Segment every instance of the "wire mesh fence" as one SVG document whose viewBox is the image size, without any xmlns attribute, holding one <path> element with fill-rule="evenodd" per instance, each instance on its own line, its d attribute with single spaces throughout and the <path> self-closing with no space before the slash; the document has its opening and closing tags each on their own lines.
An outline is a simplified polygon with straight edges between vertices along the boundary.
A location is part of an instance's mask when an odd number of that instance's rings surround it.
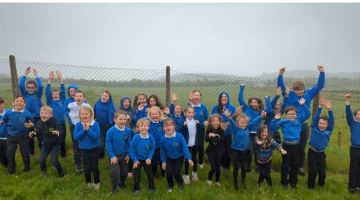
<svg viewBox="0 0 360 200">
<path fill-rule="evenodd" d="M 125 94 L 133 98 L 140 93 L 145 93 L 149 96 L 155 93 L 165 104 L 166 98 L 166 70 L 150 70 L 106 68 L 76 66 L 16 60 L 16 65 L 18 78 L 22 77 L 26 68 L 31 67 L 37 69 L 39 75 L 45 88 L 48 81 L 49 71 L 61 71 L 63 74 L 63 80 L 66 87 L 71 84 L 77 84 L 80 89 L 85 92 L 87 101 L 93 106 L 100 97 L 102 92 L 106 90 L 110 91 L 116 108 L 120 106 L 120 100 Z M 201 90 L 201 102 L 206 105 L 207 109 L 211 114 L 212 107 L 218 104 L 218 98 L 221 91 L 227 91 L 230 96 L 230 104 L 239 108 L 238 95 L 241 82 L 247 85 L 244 94 L 245 101 L 252 96 L 256 95 L 264 101 L 264 97 L 268 95 L 273 98 L 276 93 L 276 77 L 272 80 L 263 80 L 223 74 L 193 74 L 171 71 L 170 76 L 170 93 L 177 93 L 179 97 L 177 104 L 184 106 L 187 104 L 189 91 L 196 89 Z M 327 158 L 327 170 L 338 172 L 347 173 L 349 168 L 350 131 L 346 121 L 344 95 L 348 93 L 352 94 L 351 104 L 353 109 L 360 107 L 359 99 L 360 95 L 360 90 L 343 88 L 326 85 L 321 91 L 320 96 L 324 95 L 332 101 L 335 118 L 335 127 L 329 145 L 326 150 Z M 0 60 L 0 96 L 4 98 L 6 103 L 6 108 L 11 108 L 12 92 L 10 70 L 10 64 L 8 60 Z M 281 163 L 281 157 L 279 153 L 275 153 L 273 162 L 274 170 L 280 169 Z M 51 85 L 52 89 L 58 89 L 60 85 L 59 81 L 55 78 Z M 27 81 L 35 78 L 34 74 L 30 73 L 27 77 Z M 305 88 L 312 88 L 314 84 L 307 84 Z M 312 117 L 309 117 L 308 123 L 310 126 Z M 45 97 L 41 97 L 45 106 Z M 324 109 L 322 115 L 328 115 Z M 285 82 L 285 84 L 290 86 L 293 84 Z M 312 114 L 314 114 L 313 106 L 311 108 Z"/>
</svg>

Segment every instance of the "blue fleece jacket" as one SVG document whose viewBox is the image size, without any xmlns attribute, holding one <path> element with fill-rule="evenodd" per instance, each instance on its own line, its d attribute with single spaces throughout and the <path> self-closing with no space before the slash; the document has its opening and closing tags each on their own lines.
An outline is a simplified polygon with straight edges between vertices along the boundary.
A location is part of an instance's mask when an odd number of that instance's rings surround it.
<svg viewBox="0 0 360 200">
<path fill-rule="evenodd" d="M 230 119 L 230 131 L 233 135 L 232 143 L 231 148 L 240 151 L 245 151 L 248 147 L 250 139 L 250 132 L 253 128 L 255 126 L 260 122 L 261 122 L 261 116 L 257 116 L 253 121 L 249 122 L 247 127 L 244 129 L 241 128 L 237 126 L 235 121 L 231 118 Z"/>
<path fill-rule="evenodd" d="M 346 116 L 347 122 L 350 128 L 351 136 L 351 147 L 360 148 L 360 124 L 358 121 L 354 120 L 354 116 L 352 111 L 350 105 L 346 105 Z"/>
<path fill-rule="evenodd" d="M 123 131 L 119 129 L 115 124 L 114 126 L 110 128 L 107 132 L 106 139 L 106 147 L 108 154 L 110 158 L 114 158 L 116 156 L 121 155 L 127 152 L 127 157 L 129 154 L 129 152 L 131 140 L 130 134 L 131 136 L 130 130 L 128 127 L 124 127 Z"/>
<path fill-rule="evenodd" d="M 83 128 L 83 126 L 82 122 L 78 122 L 75 126 L 74 133 L 74 140 L 78 141 L 79 143 L 79 147 L 82 149 L 92 149 L 100 146 L 100 129 L 98 124 L 96 121 L 92 121 L 88 130 L 86 132 Z"/>
<path fill-rule="evenodd" d="M 319 120 L 322 109 L 323 108 L 318 108 L 315 115 L 311 125 L 311 135 L 309 145 L 314 148 L 318 151 L 320 152 L 325 151 L 326 147 L 327 147 L 334 128 L 335 120 L 334 116 L 333 111 L 328 111 L 329 120 L 328 121 L 328 128 L 323 131 L 319 130 L 318 125 Z"/>
<path fill-rule="evenodd" d="M 7 130 L 6 123 L 4 123 L 0 125 L 0 139 L 4 139 L 7 138 L 6 135 L 8 133 Z M 0 121 L 3 121 L 3 118 L 5 115 L 6 110 L 4 109 L 3 113 L 0 113 Z"/>
<path fill-rule="evenodd" d="M 20 112 L 14 111 L 14 109 L 8 109 L 10 110 L 6 110 L 5 114 L 2 119 L 3 123 L 6 123 L 8 134 L 9 134 L 15 137 L 18 137 L 29 134 L 29 129 L 24 127 L 25 123 L 29 123 L 29 119 L 34 125 L 35 127 L 34 121 L 32 117 L 30 112 L 26 110 L 24 110 Z"/>
<path fill-rule="evenodd" d="M 191 160 L 190 154 L 188 149 L 187 144 L 184 138 L 181 134 L 174 132 L 175 136 L 169 138 L 164 135 L 162 137 L 160 143 L 160 155 L 162 163 L 166 163 L 166 157 L 168 157 L 171 159 L 177 159 L 184 155 L 187 160 L 187 161 Z"/>
<path fill-rule="evenodd" d="M 271 123 L 270 128 L 272 130 L 279 129 L 281 126 L 284 141 L 282 141 L 286 144 L 291 145 L 295 145 L 299 143 L 300 139 L 300 132 L 302 128 L 302 124 L 308 119 L 311 114 L 309 110 L 305 104 L 302 105 L 302 111 L 303 109 L 302 115 L 297 114 L 297 117 L 293 120 L 286 119 L 282 120 L 274 118 Z"/>
<path fill-rule="evenodd" d="M 200 103 L 199 107 L 195 106 L 195 107 L 191 104 L 189 105 L 192 105 L 194 107 L 195 113 L 194 119 L 199 121 L 201 128 L 205 128 L 206 127 L 202 124 L 206 121 L 208 121 L 209 114 L 207 109 L 205 105 L 201 103 Z"/>
<path fill-rule="evenodd" d="M 129 96 L 126 95 L 122 97 L 120 101 L 120 107 L 116 110 L 122 110 L 126 112 L 127 118 L 127 119 L 129 123 L 130 128 L 134 128 L 135 118 L 135 111 L 133 107 L 131 105 L 131 100 Z M 128 99 L 130 102 L 130 104 L 128 108 L 126 110 L 123 104 L 125 99 Z"/>
<path fill-rule="evenodd" d="M 153 135 L 148 134 L 148 138 L 143 138 L 139 135 L 141 134 L 136 134 L 130 144 L 130 156 L 133 161 L 133 162 L 137 162 L 139 160 L 144 160 L 148 159 L 151 160 L 154 154 L 155 150 L 155 142 L 152 136 Z"/>
<path fill-rule="evenodd" d="M 271 133 L 274 133 L 278 131 L 277 129 L 275 130 L 271 130 L 270 127 L 271 121 L 274 119 L 275 115 L 275 106 L 277 101 L 279 97 L 280 96 L 275 95 L 275 96 L 271 102 L 270 101 L 270 96 L 267 97 L 269 98 L 265 98 L 266 108 L 266 112 L 268 113 L 266 117 L 267 118 L 264 122 L 264 124 L 268 126 Z M 286 97 L 284 97 L 283 100 L 281 107 L 281 115 L 283 115 L 285 111 L 286 106 L 288 98 Z"/>
<path fill-rule="evenodd" d="M 304 91 L 304 95 L 300 97 L 296 95 L 294 91 L 290 91 L 287 106 L 294 106 L 298 109 L 297 110 L 298 115 L 302 115 L 304 111 L 303 112 L 303 107 L 300 105 L 298 101 L 302 98 L 306 99 L 306 102 L 305 102 L 307 109 L 310 109 L 310 105 L 312 100 L 321 90 L 325 85 L 325 74 L 324 72 L 320 72 L 320 73 L 317 84 L 311 89 L 307 89 Z M 281 87 L 283 92 L 283 96 L 285 96 L 285 93 L 286 89 L 282 75 L 280 75 L 278 76 L 277 87 Z"/>
<path fill-rule="evenodd" d="M 65 124 L 66 122 L 65 112 L 63 108 L 63 104 L 65 103 L 66 97 L 65 87 L 64 84 L 61 84 L 60 87 L 60 96 L 59 100 L 55 101 L 52 99 L 52 95 L 51 84 L 47 84 L 46 91 L 46 104 L 53 109 L 53 117 L 58 120 L 60 124 Z"/>
<path fill-rule="evenodd" d="M 114 124 L 114 120 L 115 106 L 114 106 L 112 97 L 110 94 L 109 100 L 105 103 L 104 104 L 101 100 L 101 98 L 95 103 L 94 108 L 94 119 L 101 125 L 109 126 Z"/>
<path fill-rule="evenodd" d="M 31 114 L 32 117 L 40 117 L 40 108 L 43 107 L 42 101 L 41 100 L 43 93 L 43 85 L 40 78 L 38 77 L 36 78 L 37 84 L 37 89 L 34 94 L 29 94 L 26 90 L 25 79 L 26 81 L 26 76 L 24 76 L 20 79 L 19 84 L 19 86 L 21 95 L 25 97 L 26 101 L 25 111 L 26 110 L 28 110 Z"/>
<path fill-rule="evenodd" d="M 235 114 L 236 109 L 235 106 L 231 105 L 230 104 L 230 97 L 228 93 L 229 92 L 224 91 L 220 92 L 218 99 L 218 103 L 222 103 L 220 102 L 222 94 L 226 94 L 228 98 L 228 100 L 224 108 L 228 109 L 231 114 L 231 116 Z M 218 105 L 215 105 L 212 110 L 211 114 L 215 114 L 215 113 L 219 114 L 222 118 L 222 122 L 225 124 L 227 124 L 229 121 L 225 114 L 223 114 L 223 110 L 222 109 L 219 113 L 218 109 Z M 229 126 L 228 126 L 224 133 L 225 133 L 225 136 L 227 136 L 231 135 L 230 128 Z"/>
<path fill-rule="evenodd" d="M 161 138 L 165 133 L 163 129 L 163 124 L 164 120 L 156 123 L 152 121 L 147 118 L 146 119 L 150 121 L 150 127 L 148 131 L 148 133 L 152 135 L 154 139 L 155 143 L 155 149 L 159 149 L 160 147 L 160 142 Z"/>
</svg>

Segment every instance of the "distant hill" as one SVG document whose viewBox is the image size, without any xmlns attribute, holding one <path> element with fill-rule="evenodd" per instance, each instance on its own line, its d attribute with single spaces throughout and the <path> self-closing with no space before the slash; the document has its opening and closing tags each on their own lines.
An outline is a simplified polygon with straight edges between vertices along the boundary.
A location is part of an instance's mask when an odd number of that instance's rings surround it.
<svg viewBox="0 0 360 200">
<path fill-rule="evenodd" d="M 296 70 L 292 71 L 286 71 L 284 75 L 287 77 L 298 78 L 302 78 L 300 79 L 307 78 L 312 78 L 313 76 L 317 77 L 319 73 L 319 71 L 313 70 Z M 360 72 L 340 72 L 334 73 L 330 72 L 326 72 L 326 78 L 334 77 L 343 78 L 348 78 L 353 79 L 360 78 Z M 278 72 L 273 72 L 275 73 L 264 73 L 260 76 L 256 76 L 253 78 L 260 79 L 273 79 L 277 77 L 278 76 Z"/>
</svg>

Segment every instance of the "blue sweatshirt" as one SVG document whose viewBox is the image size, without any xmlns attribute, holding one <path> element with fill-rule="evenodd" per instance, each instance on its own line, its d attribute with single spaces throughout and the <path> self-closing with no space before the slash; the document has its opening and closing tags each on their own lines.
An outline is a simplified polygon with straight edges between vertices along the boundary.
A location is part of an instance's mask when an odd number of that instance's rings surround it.
<svg viewBox="0 0 360 200">
<path fill-rule="evenodd" d="M 25 97 L 26 101 L 25 111 L 26 110 L 30 112 L 32 117 L 40 117 L 40 108 L 43 107 L 42 101 L 41 100 L 43 93 L 43 86 L 40 78 L 38 76 L 36 79 L 38 87 L 34 94 L 29 94 L 26 90 L 25 82 L 26 78 L 26 76 L 24 76 L 20 79 L 19 84 L 19 86 L 21 95 Z"/>
<path fill-rule="evenodd" d="M 134 127 L 136 127 L 136 124 L 139 119 L 147 117 L 147 113 L 146 110 L 148 107 L 148 106 L 146 103 L 143 109 L 144 110 L 139 111 L 138 108 L 139 107 L 136 107 L 135 116 L 135 123 Z"/>
<path fill-rule="evenodd" d="M 114 126 L 110 128 L 107 132 L 106 139 L 106 147 L 108 154 L 110 158 L 114 158 L 116 156 L 123 155 L 121 154 L 127 153 L 127 157 L 129 154 L 129 152 L 131 140 L 130 134 L 131 136 L 130 130 L 128 127 L 124 127 L 121 131 L 115 124 Z"/>
<path fill-rule="evenodd" d="M 302 111 L 303 109 L 302 115 L 297 114 L 297 118 L 295 120 L 283 119 L 285 120 L 276 119 L 274 118 L 271 123 L 270 128 L 272 130 L 279 129 L 281 126 L 284 141 L 282 141 L 286 144 L 290 145 L 294 145 L 299 144 L 300 138 L 300 132 L 302 128 L 302 124 L 308 119 L 311 114 L 309 110 L 305 104 L 302 105 Z"/>
<path fill-rule="evenodd" d="M 20 137 L 24 135 L 28 135 L 29 133 L 29 129 L 24 127 L 25 123 L 29 123 L 29 119 L 34 125 L 35 127 L 34 121 L 29 111 L 25 110 L 18 112 L 13 109 L 8 109 L 10 110 L 6 110 L 5 114 L 1 120 L 4 122 L 2 123 L 6 123 L 8 134 L 9 134 L 15 137 Z"/>
<path fill-rule="evenodd" d="M 236 125 L 236 123 L 231 117 L 230 122 L 230 131 L 233 135 L 232 143 L 231 148 L 240 151 L 245 151 L 247 148 L 249 144 L 250 138 L 250 132 L 253 128 L 255 126 L 260 122 L 261 122 L 261 116 L 257 116 L 253 121 L 249 122 L 247 127 L 244 129 L 242 129 Z"/>
<path fill-rule="evenodd" d="M 130 153 L 129 151 L 130 156 L 133 161 L 133 162 L 137 162 L 139 160 L 144 160 L 148 159 L 151 160 L 154 154 L 155 150 L 155 142 L 152 136 L 149 133 L 147 138 L 142 138 L 140 134 L 136 134 L 138 135 L 135 135 L 130 145 Z"/>
<path fill-rule="evenodd" d="M 224 108 L 228 109 L 232 116 L 234 115 L 236 110 L 235 106 L 231 105 L 230 104 L 230 97 L 228 93 L 229 92 L 223 91 L 219 93 L 218 103 L 222 103 L 220 102 L 222 94 L 226 94 L 228 98 L 227 104 L 226 104 Z M 223 111 L 219 112 L 218 109 L 218 105 L 215 105 L 212 110 L 211 114 L 217 113 L 218 114 L 222 117 L 222 122 L 225 124 L 227 124 L 229 121 L 225 114 L 223 114 Z M 230 128 L 229 126 L 228 126 L 224 133 L 225 133 L 225 136 L 227 136 L 231 135 Z"/>
<path fill-rule="evenodd" d="M 46 91 L 46 104 L 53 109 L 53 117 L 58 120 L 60 124 L 65 124 L 66 122 L 65 112 L 63 108 L 63 104 L 65 103 L 66 97 L 65 88 L 64 84 L 61 84 L 60 87 L 60 96 L 59 100 L 55 101 L 52 99 L 52 95 L 51 84 L 47 84 Z"/>
<path fill-rule="evenodd" d="M 112 97 L 110 94 L 109 100 L 105 103 L 104 104 L 101 100 L 101 98 L 95 103 L 94 108 L 94 119 L 101 125 L 109 126 L 114 124 L 114 120 L 115 106 L 114 106 Z"/>
<path fill-rule="evenodd" d="M 274 119 L 275 115 L 275 111 L 274 113 L 276 103 L 279 97 L 280 96 L 275 95 L 275 96 L 271 102 L 270 104 L 270 96 L 267 97 L 269 98 L 265 98 L 266 108 L 266 112 L 268 113 L 266 117 L 267 118 L 264 122 L 264 124 L 268 126 L 271 133 L 274 133 L 278 131 L 277 129 L 275 130 L 271 130 L 270 127 L 271 121 Z M 284 97 L 283 100 L 281 107 L 281 115 L 283 115 L 285 111 L 286 106 L 288 99 L 287 97 Z"/>
<path fill-rule="evenodd" d="M 181 134 L 174 132 L 174 135 L 169 138 L 164 135 L 162 137 L 160 143 L 160 155 L 162 163 L 166 163 L 166 157 L 168 157 L 171 159 L 177 159 L 184 155 L 188 162 L 189 161 L 191 160 L 190 154 L 188 149 L 187 144 L 184 138 Z"/>
<path fill-rule="evenodd" d="M 152 135 L 154 139 L 155 143 L 155 149 L 159 149 L 160 147 L 160 142 L 161 138 L 165 133 L 163 129 L 163 121 L 165 120 L 161 121 L 157 122 L 157 123 L 152 121 L 147 118 L 146 119 L 150 121 L 150 127 L 148 131 L 148 133 Z"/>
<path fill-rule="evenodd" d="M 185 119 L 184 114 L 185 113 L 181 112 L 180 116 L 176 116 L 174 112 L 175 108 L 175 105 L 171 103 L 169 107 L 170 111 L 170 114 L 167 116 L 173 119 L 175 123 L 176 129 L 178 130 L 182 125 L 183 120 Z"/>
<path fill-rule="evenodd" d="M 6 140 L 7 136 L 6 136 L 8 132 L 7 131 L 6 123 L 4 123 L 0 125 L 0 139 Z M 0 113 L 0 121 L 3 121 L 3 118 L 5 114 L 6 110 L 4 109 L 3 113 Z"/>
<path fill-rule="evenodd" d="M 200 104 L 199 106 L 194 106 L 193 104 L 189 104 L 194 107 L 195 113 L 194 119 L 199 121 L 201 128 L 205 128 L 206 127 L 202 124 L 206 121 L 208 121 L 209 114 L 207 109 L 205 105 L 201 103 Z"/>
<path fill-rule="evenodd" d="M 134 128 L 135 118 L 135 111 L 133 107 L 131 107 L 131 100 L 129 96 L 126 95 L 122 97 L 120 101 L 120 107 L 116 110 L 122 110 L 126 112 L 128 123 L 129 121 L 129 125 L 131 129 Z M 130 104 L 128 108 L 126 110 L 124 106 L 123 107 L 124 100 L 128 99 L 130 102 Z"/>
<path fill-rule="evenodd" d="M 74 140 L 78 141 L 79 143 L 79 147 L 82 149 L 92 149 L 100 146 L 100 130 L 99 126 L 97 122 L 93 120 L 90 125 L 89 129 L 86 132 L 83 128 L 83 126 L 82 122 L 78 122 L 75 126 L 74 133 Z"/>
<path fill-rule="evenodd" d="M 320 72 L 320 73 L 317 84 L 311 89 L 307 89 L 304 91 L 304 95 L 300 97 L 296 95 L 294 91 L 290 91 L 287 106 L 294 106 L 298 109 L 297 110 L 298 115 L 302 115 L 304 111 L 303 112 L 303 107 L 300 105 L 298 101 L 302 98 L 306 99 L 305 103 L 308 110 L 309 108 L 310 110 L 310 105 L 312 100 L 321 90 L 325 85 L 325 74 L 324 72 Z M 283 96 L 285 96 L 285 93 L 286 89 L 282 75 L 280 75 L 278 76 L 277 87 L 281 87 L 283 92 Z M 306 121 L 308 118 L 305 120 Z"/>
<path fill-rule="evenodd" d="M 311 125 L 311 135 L 309 145 L 314 148 L 318 151 L 320 152 L 325 151 L 326 147 L 327 147 L 332 133 L 334 128 L 335 120 L 334 116 L 333 111 L 328 111 L 329 119 L 328 124 L 328 128 L 323 131 L 319 131 L 318 124 L 322 108 L 318 108 L 315 115 Z"/>
<path fill-rule="evenodd" d="M 351 147 L 360 148 L 360 124 L 358 121 L 354 120 L 353 113 L 351 109 L 350 105 L 346 105 L 346 116 L 347 122 L 350 128 L 351 136 Z"/>
</svg>

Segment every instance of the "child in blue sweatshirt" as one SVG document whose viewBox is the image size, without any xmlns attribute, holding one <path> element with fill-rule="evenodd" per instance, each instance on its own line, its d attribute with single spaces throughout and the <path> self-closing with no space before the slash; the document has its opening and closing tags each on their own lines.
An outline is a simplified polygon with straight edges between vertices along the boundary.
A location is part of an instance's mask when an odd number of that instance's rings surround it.
<svg viewBox="0 0 360 200">
<path fill-rule="evenodd" d="M 4 123 L 0 125 L 0 164 L 5 167 L 7 167 L 8 163 L 7 154 L 7 130 L 6 123 Z M 2 121 L 2 119 L 4 116 L 6 111 L 4 107 L 5 107 L 5 102 L 3 98 L 1 96 L 0 99 L 0 121 Z"/>
<path fill-rule="evenodd" d="M 161 155 L 162 167 L 166 172 L 167 180 L 169 188 L 168 192 L 172 192 L 174 186 L 173 179 L 173 175 L 181 190 L 183 190 L 183 185 L 181 175 L 181 170 L 184 160 L 184 156 L 190 165 L 193 166 L 194 164 L 190 156 L 189 150 L 187 146 L 186 142 L 183 136 L 175 131 L 175 124 L 172 118 L 166 118 L 163 123 L 166 134 L 161 137 L 160 145 L 161 151 Z"/>
<path fill-rule="evenodd" d="M 267 125 L 260 125 L 257 131 L 257 137 L 255 138 L 256 144 L 256 149 L 257 161 L 259 165 L 260 177 L 259 175 L 258 183 L 257 187 L 261 187 L 265 177 L 269 186 L 272 186 L 272 180 L 270 174 L 272 166 L 272 161 L 273 149 L 275 149 L 279 150 L 282 154 L 286 154 L 287 153 L 277 142 L 272 139 L 269 129 Z"/>
<path fill-rule="evenodd" d="M 63 132 L 60 139 L 61 139 L 60 155 L 63 157 L 66 157 L 66 148 L 65 144 L 66 136 L 66 121 L 65 112 L 63 108 L 63 104 L 65 103 L 66 97 L 65 87 L 63 81 L 62 77 L 62 73 L 60 71 L 56 71 L 56 74 L 59 79 L 60 83 L 60 92 L 57 90 L 51 90 L 51 83 L 55 76 L 54 71 L 49 72 L 49 80 L 46 89 L 46 102 L 47 106 L 51 107 L 53 111 L 53 117 L 58 120 L 62 128 Z"/>
<path fill-rule="evenodd" d="M 324 67 L 320 65 L 317 67 L 320 73 L 317 84 L 313 88 L 309 89 L 305 89 L 305 83 L 302 81 L 295 81 L 293 84 L 293 91 L 290 91 L 287 106 L 296 106 L 298 115 L 302 115 L 304 111 L 302 107 L 298 102 L 303 97 L 306 101 L 306 105 L 307 109 L 310 109 L 311 102 L 314 97 L 321 91 L 325 84 L 325 76 Z M 305 158 L 305 149 L 309 135 L 309 127 L 307 123 L 307 119 L 303 122 L 300 134 L 299 156 L 298 154 L 299 160 L 299 166 L 298 173 L 303 176 L 306 176 L 303 169 Z M 285 91 L 286 91 L 284 82 L 283 77 L 284 71 L 285 73 L 285 68 L 280 68 L 279 74 L 277 83 L 278 87 L 281 87 L 283 92 L 283 96 L 285 96 Z"/>
<path fill-rule="evenodd" d="M 114 122 L 113 117 L 114 119 L 115 107 L 110 92 L 105 90 L 102 94 L 101 98 L 98 100 L 94 106 L 94 120 L 95 118 L 98 123 L 100 128 L 100 144 L 99 153 L 100 159 L 103 159 L 105 154 L 105 146 L 106 134 L 109 129 L 110 129 Z"/>
<path fill-rule="evenodd" d="M 129 128 L 125 126 L 127 121 L 126 114 L 123 110 L 117 110 L 114 115 L 114 119 L 115 125 L 108 130 L 106 138 L 106 147 L 109 157 L 111 173 L 112 196 L 117 192 L 117 185 L 121 188 L 125 188 L 125 181 L 127 176 L 128 170 L 129 155 L 129 151 L 131 140 L 131 133 Z M 119 175 L 120 177 L 120 182 L 118 185 Z"/>
<path fill-rule="evenodd" d="M 31 170 L 30 167 L 29 142 L 29 138 L 28 133 L 29 133 L 29 129 L 34 127 L 34 121 L 32 117 L 30 111 L 24 110 L 26 103 L 25 97 L 21 95 L 16 95 L 12 103 L 14 108 L 6 111 L 0 122 L 0 125 L 6 124 L 8 134 L 7 135 L 7 148 L 8 170 L 8 174 L 14 174 L 16 170 L 16 166 L 15 155 L 17 147 L 19 143 L 21 155 L 23 159 L 24 163 L 24 171 L 27 172 Z"/>
<path fill-rule="evenodd" d="M 266 116 L 265 110 L 261 112 L 261 116 L 259 116 L 254 119 L 249 123 L 250 120 L 249 117 L 244 114 L 239 114 L 236 120 L 236 122 L 231 118 L 231 114 L 228 109 L 225 109 L 224 113 L 227 117 L 230 122 L 230 131 L 233 135 L 233 138 L 230 153 L 230 158 L 234 164 L 233 176 L 234 182 L 234 188 L 238 191 L 238 172 L 241 163 L 241 168 L 242 186 L 246 189 L 245 181 L 246 177 L 247 157 L 252 156 L 248 147 L 250 140 L 250 132 L 253 128 L 255 126 L 263 119 L 261 118 Z"/>
<path fill-rule="evenodd" d="M 175 104 L 175 103 L 179 98 L 176 93 L 172 93 L 171 95 L 172 99 L 172 103 L 169 105 L 170 113 L 169 112 L 168 117 L 170 117 L 174 120 L 176 128 L 177 131 L 182 125 L 182 123 L 185 117 L 184 118 L 184 114 L 182 108 L 180 104 Z"/>
<path fill-rule="evenodd" d="M 133 124 L 135 128 L 135 132 L 137 133 L 139 132 L 137 128 L 136 129 L 136 124 L 139 119 L 146 117 L 145 113 L 146 112 L 142 113 L 141 112 L 144 108 L 146 110 L 148 105 L 147 104 L 147 95 L 143 93 L 140 93 L 136 96 L 135 96 L 133 105 L 134 109 L 134 115 L 135 123 Z M 143 105 L 141 107 L 140 113 L 137 112 L 139 107 L 139 105 Z M 137 114 L 139 115 L 136 115 Z M 143 114 L 143 117 L 142 115 Z"/>
<path fill-rule="evenodd" d="M 297 108 L 293 106 L 288 106 L 285 110 L 285 114 L 287 119 L 281 120 L 281 113 L 276 113 L 275 117 L 271 123 L 271 130 L 282 128 L 283 140 L 283 148 L 287 151 L 287 155 L 282 155 L 283 164 L 281 170 L 281 184 L 286 188 L 290 181 L 291 187 L 296 189 L 298 180 L 297 175 L 299 163 L 299 158 L 298 154 L 300 145 L 299 146 L 300 140 L 300 135 L 302 124 L 308 119 L 311 114 L 305 103 L 306 99 L 302 98 L 297 102 L 301 105 L 304 112 L 300 115 L 297 114 Z M 289 175 L 289 169 L 291 174 Z M 289 180 L 286 178 L 289 176 Z"/>
<path fill-rule="evenodd" d="M 31 71 L 31 67 L 27 67 L 25 70 L 24 76 L 20 79 L 19 84 L 20 94 L 25 97 L 26 101 L 26 103 L 25 110 L 30 111 L 31 115 L 34 120 L 35 124 L 40 120 L 40 109 L 43 105 L 41 99 L 42 99 L 43 91 L 43 86 L 40 78 L 38 77 L 37 70 L 33 68 L 33 73 L 36 77 L 36 81 L 32 80 L 26 82 L 26 87 L 25 85 L 25 81 L 27 76 L 30 72 Z M 34 138 L 30 138 L 29 141 L 29 153 L 31 158 L 35 153 Z M 37 138 L 39 144 L 39 149 L 41 149 L 42 142 L 42 138 L 40 134 Z M 31 128 L 30 131 L 34 131 L 34 128 Z"/>
<path fill-rule="evenodd" d="M 87 106 L 82 106 L 79 111 L 79 115 L 80 121 L 76 123 L 74 131 L 74 140 L 78 141 L 84 167 L 85 180 L 89 187 L 93 187 L 96 189 L 100 189 L 100 175 L 98 167 L 99 159 L 100 134 L 100 130 L 99 126 L 97 122 L 93 120 L 94 113 L 91 107 Z M 94 182 L 92 184 L 91 173 L 93 173 L 94 178 Z"/>
<path fill-rule="evenodd" d="M 151 161 L 155 151 L 155 142 L 152 136 L 148 132 L 150 125 L 149 121 L 145 119 L 140 119 L 137 123 L 137 127 L 139 128 L 140 134 L 135 135 L 130 145 L 130 156 L 134 163 L 133 165 L 134 171 L 134 193 L 138 193 L 140 190 L 141 171 L 141 167 L 143 167 L 147 175 L 148 179 L 148 188 L 152 193 L 155 192 L 154 183 L 154 177 L 152 172 Z"/>
<path fill-rule="evenodd" d="M 349 192 L 353 194 L 355 193 L 359 193 L 360 183 L 360 129 L 360 109 L 356 109 L 353 114 L 350 105 L 350 101 L 351 95 L 346 93 L 345 97 L 346 103 L 346 116 L 347 122 L 350 128 L 351 136 L 350 158 L 350 162 L 349 179 L 348 188 Z"/>
<path fill-rule="evenodd" d="M 325 175 L 326 163 L 325 159 L 326 157 L 325 150 L 328 145 L 331 136 L 334 128 L 335 120 L 330 100 L 326 100 L 324 96 L 320 99 L 320 103 L 312 122 L 311 127 L 311 136 L 309 144 L 308 157 L 308 165 L 309 169 L 308 180 L 308 188 L 313 189 L 315 185 L 316 176 L 319 175 L 318 182 L 319 186 L 324 187 L 326 174 Z M 328 109 L 328 116 L 320 116 L 323 105 Z"/>
<path fill-rule="evenodd" d="M 129 125 L 129 128 L 133 129 L 135 124 L 135 110 L 131 105 L 131 100 L 129 96 L 126 95 L 122 97 L 120 101 L 120 107 L 116 110 L 121 110 L 125 111 Z"/>
<path fill-rule="evenodd" d="M 212 110 L 211 114 L 219 114 L 222 118 L 222 122 L 227 125 L 229 121 L 227 117 L 223 114 L 224 110 L 224 109 L 228 109 L 232 117 L 235 113 L 235 109 L 236 110 L 235 106 L 231 105 L 230 102 L 230 97 L 228 93 L 229 92 L 223 91 L 219 93 L 218 101 L 218 105 L 215 105 Z M 230 132 L 230 127 L 228 126 L 224 132 L 225 136 L 224 140 L 222 143 L 222 150 L 221 163 L 223 168 L 229 170 L 230 170 L 230 161 L 229 152 L 231 148 L 232 138 L 232 136 Z"/>
</svg>

